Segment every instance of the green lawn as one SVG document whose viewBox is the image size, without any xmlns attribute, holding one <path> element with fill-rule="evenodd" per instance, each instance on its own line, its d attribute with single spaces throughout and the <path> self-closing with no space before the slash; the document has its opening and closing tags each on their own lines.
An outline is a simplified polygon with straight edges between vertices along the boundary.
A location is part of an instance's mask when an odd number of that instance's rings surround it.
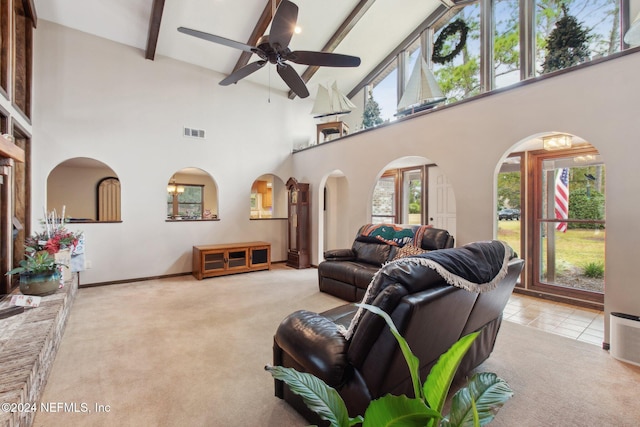
<svg viewBox="0 0 640 427">
<path fill-rule="evenodd" d="M 604 263 L 604 252 L 605 230 L 568 229 L 565 233 L 558 232 L 555 234 L 556 238 L 556 256 L 557 262 L 567 263 L 573 266 L 582 267 L 590 263 Z M 498 239 L 506 241 L 518 252 L 520 251 L 520 221 L 499 221 L 498 234 Z"/>
</svg>

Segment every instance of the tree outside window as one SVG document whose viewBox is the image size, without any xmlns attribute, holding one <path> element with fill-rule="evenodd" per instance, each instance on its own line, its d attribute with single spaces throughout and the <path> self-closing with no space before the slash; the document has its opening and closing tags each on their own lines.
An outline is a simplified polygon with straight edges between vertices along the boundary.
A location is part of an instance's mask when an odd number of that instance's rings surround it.
<svg viewBox="0 0 640 427">
<path fill-rule="evenodd" d="M 535 18 L 536 26 L 536 70 L 542 72 L 544 62 L 547 56 L 549 37 L 556 27 L 556 25 L 564 16 L 562 8 L 566 7 L 567 15 L 574 18 L 586 34 L 587 38 L 586 46 L 592 58 L 609 55 L 620 50 L 620 0 L 536 0 L 536 14 Z M 564 31 L 564 35 L 572 33 Z M 577 36 L 581 33 L 574 31 Z"/>
<path fill-rule="evenodd" d="M 203 190 L 204 186 L 200 185 L 179 184 L 175 184 L 176 189 L 173 193 L 168 193 L 167 202 L 167 217 L 173 219 L 202 219 L 203 213 Z M 182 189 L 185 191 L 178 191 Z"/>
</svg>

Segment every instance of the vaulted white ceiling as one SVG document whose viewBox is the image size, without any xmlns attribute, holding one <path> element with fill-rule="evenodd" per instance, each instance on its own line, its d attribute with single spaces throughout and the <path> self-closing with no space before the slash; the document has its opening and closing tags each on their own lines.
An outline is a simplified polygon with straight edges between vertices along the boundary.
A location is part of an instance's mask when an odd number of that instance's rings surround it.
<svg viewBox="0 0 640 427">
<path fill-rule="evenodd" d="M 306 83 L 313 98 L 318 83 L 326 84 L 336 80 L 341 90 L 347 94 L 360 82 L 443 2 L 435 0 L 292 0 L 299 6 L 298 21 L 302 33 L 294 34 L 290 46 L 291 50 L 321 51 L 354 10 L 365 5 L 369 8 L 336 47 L 334 52 L 361 57 L 362 64 L 356 68 L 341 68 L 321 67 Z M 165 0 L 154 58 L 164 56 L 214 70 L 228 76 L 234 69 L 242 51 L 182 34 L 176 30 L 181 25 L 237 41 L 247 43 L 263 12 L 272 8 L 272 0 Z M 140 49 L 144 58 L 146 52 L 154 0 L 35 0 L 37 17 Z M 251 75 L 246 79 L 278 90 L 289 91 L 278 75 L 271 63 Z M 300 75 L 308 67 L 290 63 Z M 249 63 L 259 59 L 256 54 L 251 56 Z M 212 78 L 212 85 L 218 84 L 218 80 Z M 233 91 L 233 85 L 225 89 Z"/>
</svg>

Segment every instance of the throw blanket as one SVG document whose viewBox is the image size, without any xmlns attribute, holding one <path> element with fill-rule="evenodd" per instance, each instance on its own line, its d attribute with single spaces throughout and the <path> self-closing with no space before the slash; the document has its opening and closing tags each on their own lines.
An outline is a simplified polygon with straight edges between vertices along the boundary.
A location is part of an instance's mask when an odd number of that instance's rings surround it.
<svg viewBox="0 0 640 427">
<path fill-rule="evenodd" d="M 397 259 L 386 264 L 374 275 L 363 298 L 362 303 L 371 304 L 382 289 L 393 283 L 399 283 L 393 277 L 385 274 L 389 267 L 398 264 L 418 264 L 434 270 L 450 285 L 462 288 L 472 292 L 481 293 L 494 289 L 507 273 L 509 260 L 515 256 L 511 247 L 503 241 L 491 241 L 475 242 L 461 247 L 438 250 L 414 256 Z M 350 339 L 365 309 L 360 306 L 347 330 L 340 330 L 346 338 Z"/>
<path fill-rule="evenodd" d="M 391 245 L 400 247 L 413 242 L 417 242 L 415 245 L 419 247 L 423 237 L 425 229 L 431 227 L 430 225 L 412 226 L 404 227 L 392 224 L 367 224 L 360 228 L 359 234 L 360 236 L 371 237 Z"/>
</svg>

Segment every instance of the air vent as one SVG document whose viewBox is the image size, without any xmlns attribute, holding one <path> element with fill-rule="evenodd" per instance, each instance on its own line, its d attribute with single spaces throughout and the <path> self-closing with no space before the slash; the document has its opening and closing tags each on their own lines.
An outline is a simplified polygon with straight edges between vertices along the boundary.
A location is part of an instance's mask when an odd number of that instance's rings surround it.
<svg viewBox="0 0 640 427">
<path fill-rule="evenodd" d="M 197 129 L 185 127 L 184 128 L 183 136 L 187 137 L 204 139 L 205 137 L 205 130 L 201 129 Z"/>
</svg>

